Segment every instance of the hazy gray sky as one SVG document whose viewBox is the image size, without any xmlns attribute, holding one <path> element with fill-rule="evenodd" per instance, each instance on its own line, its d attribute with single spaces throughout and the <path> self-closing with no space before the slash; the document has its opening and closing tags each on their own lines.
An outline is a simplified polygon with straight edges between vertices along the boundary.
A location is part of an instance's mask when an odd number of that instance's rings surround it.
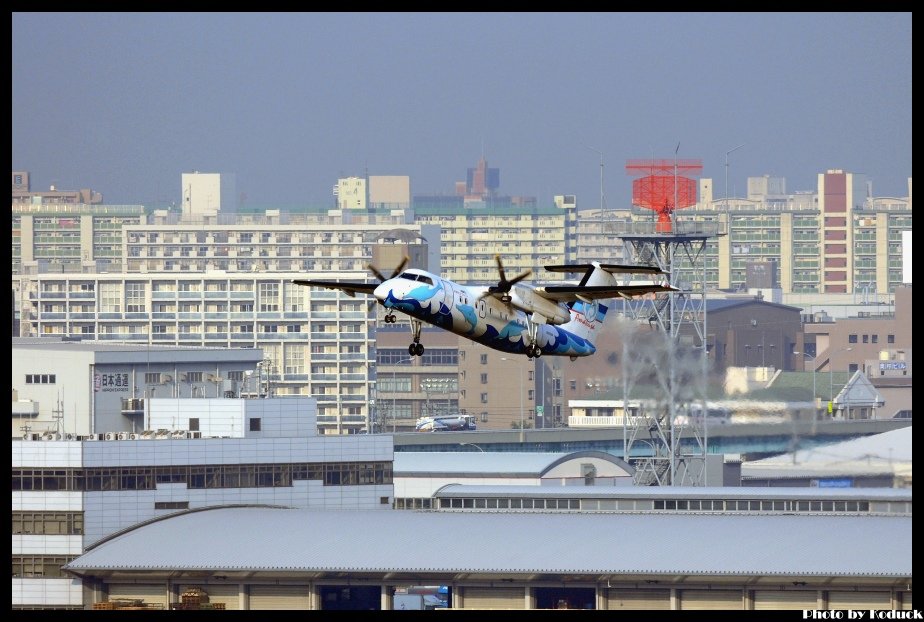
<svg viewBox="0 0 924 622">
<path fill-rule="evenodd" d="M 547 203 L 553 194 L 574 193 L 583 208 L 599 204 L 599 150 L 604 152 L 607 206 L 628 206 L 632 179 L 624 173 L 627 158 L 672 157 L 678 141 L 680 158 L 701 158 L 719 197 L 724 194 L 725 152 L 744 142 L 730 157 L 729 192 L 744 195 L 748 175 L 784 175 L 789 191 L 815 189 L 817 173 L 833 167 L 870 176 L 876 194 L 906 196 L 911 167 L 911 13 L 747 14 L 72 14 L 41 13 L 12 15 L 12 168 L 33 174 L 33 187 L 90 188 L 102 192 L 107 203 L 143 203 L 179 200 L 181 172 L 231 172 L 250 203 L 329 203 L 337 177 L 353 175 L 410 175 L 413 193 L 450 193 L 484 152 L 490 166 L 501 168 L 501 192 L 534 196 Z"/>
</svg>

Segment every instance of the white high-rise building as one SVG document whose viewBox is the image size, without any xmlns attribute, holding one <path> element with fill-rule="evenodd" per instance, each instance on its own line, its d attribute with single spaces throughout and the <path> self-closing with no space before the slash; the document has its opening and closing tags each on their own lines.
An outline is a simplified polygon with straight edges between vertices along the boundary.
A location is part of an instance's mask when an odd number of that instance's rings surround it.
<svg viewBox="0 0 924 622">
<path fill-rule="evenodd" d="M 220 212 L 235 212 L 237 208 L 236 186 L 235 175 L 226 173 L 201 173 L 196 171 L 192 173 L 183 173 L 181 178 L 182 190 L 182 208 L 184 216 L 198 217 L 216 214 Z"/>
</svg>

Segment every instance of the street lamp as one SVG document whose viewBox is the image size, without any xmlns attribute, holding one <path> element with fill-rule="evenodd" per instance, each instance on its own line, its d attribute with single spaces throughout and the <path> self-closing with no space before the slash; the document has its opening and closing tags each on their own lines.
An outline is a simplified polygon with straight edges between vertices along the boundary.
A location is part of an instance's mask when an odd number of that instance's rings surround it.
<svg viewBox="0 0 924 622">
<path fill-rule="evenodd" d="M 523 439 L 524 422 L 523 401 L 523 377 L 522 368 L 519 371 L 519 383 L 520 387 L 519 391 L 520 405 L 520 427 L 521 443 Z M 513 361 L 519 363 L 519 361 L 515 361 L 506 357 L 501 357 L 501 361 Z"/>
<path fill-rule="evenodd" d="M 816 381 L 816 373 L 815 356 L 805 352 L 793 352 L 793 354 L 801 354 L 803 358 L 808 357 L 812 359 L 813 363 L 813 367 L 812 371 L 813 375 L 813 389 L 812 398 L 813 408 L 817 415 L 817 409 L 816 402 L 817 398 Z M 804 363 L 803 368 L 804 370 Z"/>
<path fill-rule="evenodd" d="M 834 351 L 829 355 L 829 384 L 830 402 L 833 409 L 833 400 L 834 396 L 833 391 L 833 359 L 834 355 L 840 352 L 852 351 L 853 347 L 845 347 Z"/>
<path fill-rule="evenodd" d="M 728 210 L 728 185 L 729 163 L 729 154 L 744 146 L 744 143 L 737 146 L 725 152 L 725 205 L 726 213 Z"/>
<path fill-rule="evenodd" d="M 601 219 L 603 216 L 603 212 L 605 208 L 604 179 L 604 154 L 602 151 L 586 145 L 583 146 L 588 149 L 597 153 L 600 155 L 600 201 Z"/>
</svg>

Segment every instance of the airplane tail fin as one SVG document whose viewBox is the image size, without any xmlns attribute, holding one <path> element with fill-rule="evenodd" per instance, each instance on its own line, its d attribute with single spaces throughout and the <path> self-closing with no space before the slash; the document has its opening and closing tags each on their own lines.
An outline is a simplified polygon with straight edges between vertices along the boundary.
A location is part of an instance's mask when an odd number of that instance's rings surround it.
<svg viewBox="0 0 924 622">
<path fill-rule="evenodd" d="M 586 340 L 593 345 L 603 328 L 605 316 L 613 303 L 612 299 L 605 300 L 580 300 L 570 303 L 571 311 L 571 320 L 560 327 Z M 598 263 L 586 265 L 587 269 L 579 285 L 586 286 L 604 286 L 617 285 L 618 281 L 613 275 Z"/>
</svg>

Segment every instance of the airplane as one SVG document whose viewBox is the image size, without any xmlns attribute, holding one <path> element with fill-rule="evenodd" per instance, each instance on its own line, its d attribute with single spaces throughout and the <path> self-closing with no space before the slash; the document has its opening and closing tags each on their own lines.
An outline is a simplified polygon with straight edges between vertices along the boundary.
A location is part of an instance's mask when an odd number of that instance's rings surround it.
<svg viewBox="0 0 924 622">
<path fill-rule="evenodd" d="M 532 287 L 519 283 L 532 273 L 528 270 L 508 280 L 499 256 L 495 256 L 500 279 L 495 286 L 469 286 L 456 283 L 420 269 L 404 269 L 409 258 L 404 258 L 390 276 L 386 277 L 370 264 L 366 267 L 378 278 L 379 283 L 313 280 L 293 280 L 293 284 L 339 290 L 352 297 L 358 293 L 374 296 L 376 302 L 388 310 L 384 319 L 387 324 L 396 322 L 395 310 L 409 316 L 414 339 L 407 349 L 410 356 L 422 356 L 425 350 L 420 341 L 422 324 L 426 322 L 505 353 L 524 354 L 531 359 L 545 355 L 570 357 L 571 361 L 596 353 L 595 342 L 609 307 L 601 301 L 619 296 L 624 298 L 675 291 L 669 284 L 654 282 L 620 284 L 614 274 L 665 274 L 661 269 L 649 266 L 603 264 L 599 263 L 544 266 L 547 271 L 565 273 L 584 273 L 579 283 Z"/>
</svg>

